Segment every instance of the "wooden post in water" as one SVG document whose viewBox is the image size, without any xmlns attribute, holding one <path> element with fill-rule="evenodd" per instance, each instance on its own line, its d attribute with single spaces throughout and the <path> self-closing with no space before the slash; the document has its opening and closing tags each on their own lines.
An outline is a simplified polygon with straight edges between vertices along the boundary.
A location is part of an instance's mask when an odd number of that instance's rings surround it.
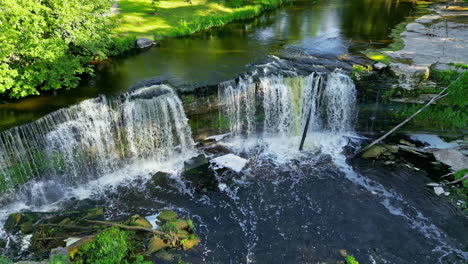
<svg viewBox="0 0 468 264">
<path fill-rule="evenodd" d="M 302 151 L 303 149 L 303 148 L 307 134 L 310 121 L 311 117 L 312 110 L 312 106 L 309 111 L 305 126 L 302 137 L 301 142 L 299 147 L 299 151 Z"/>
</svg>

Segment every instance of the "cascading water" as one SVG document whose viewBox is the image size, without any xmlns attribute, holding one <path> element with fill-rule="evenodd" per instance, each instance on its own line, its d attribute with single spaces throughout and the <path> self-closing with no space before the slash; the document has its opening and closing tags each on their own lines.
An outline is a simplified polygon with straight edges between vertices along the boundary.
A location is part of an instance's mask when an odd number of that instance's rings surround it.
<svg viewBox="0 0 468 264">
<path fill-rule="evenodd" d="M 229 119 L 231 131 L 236 135 L 245 134 L 250 135 L 255 131 L 260 130 L 267 134 L 294 135 L 299 135 L 304 127 L 307 116 L 311 114 L 311 130 L 325 130 L 335 132 L 351 131 L 355 114 L 356 92 L 354 84 L 350 77 L 342 73 L 336 71 L 328 74 L 322 73 L 313 73 L 305 77 L 301 76 L 291 77 L 276 76 L 262 77 L 255 83 L 252 77 L 240 78 L 237 83 L 229 82 L 220 85 L 218 93 L 220 102 L 224 106 L 222 111 Z M 255 122 L 262 119 L 264 122 Z"/>
<path fill-rule="evenodd" d="M 168 85 L 159 85 L 140 89 L 111 100 L 103 96 L 80 103 L 67 109 L 60 110 L 29 124 L 11 129 L 0 134 L 0 185 L 4 191 L 9 190 L 32 179 L 36 181 L 53 180 L 67 186 L 74 186 L 85 183 L 122 168 L 137 161 L 146 160 L 153 162 L 162 162 L 177 153 L 188 152 L 192 149 L 194 144 L 181 101 Z"/>
</svg>

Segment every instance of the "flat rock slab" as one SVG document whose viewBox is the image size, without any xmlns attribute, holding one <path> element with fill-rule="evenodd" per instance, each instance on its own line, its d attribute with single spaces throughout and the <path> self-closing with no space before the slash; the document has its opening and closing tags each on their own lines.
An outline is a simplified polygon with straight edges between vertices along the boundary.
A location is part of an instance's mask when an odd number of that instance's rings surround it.
<svg viewBox="0 0 468 264">
<path fill-rule="evenodd" d="M 451 167 L 454 171 L 457 171 L 463 169 L 468 168 L 468 157 L 462 154 L 459 150 L 455 149 L 451 148 L 453 149 L 445 149 L 437 150 L 433 151 L 433 154 L 436 159 L 441 162 L 446 164 Z"/>
<path fill-rule="evenodd" d="M 399 82 L 401 87 L 407 89 L 411 89 L 415 88 L 420 84 L 425 81 L 430 68 L 432 64 L 447 65 L 450 63 L 468 63 L 468 24 L 456 22 L 452 18 L 464 14 L 455 15 L 439 10 L 437 14 L 422 16 L 406 26 L 406 30 L 400 35 L 406 46 L 401 50 L 397 51 L 389 51 L 383 52 L 387 55 L 394 58 L 398 61 L 406 60 L 412 63 L 391 63 L 390 67 L 395 74 L 400 78 Z"/>
<path fill-rule="evenodd" d="M 229 154 L 222 156 L 212 159 L 211 162 L 214 163 L 220 167 L 224 168 L 228 168 L 234 171 L 239 172 L 244 168 L 248 161 L 247 160 L 233 154 Z"/>
</svg>

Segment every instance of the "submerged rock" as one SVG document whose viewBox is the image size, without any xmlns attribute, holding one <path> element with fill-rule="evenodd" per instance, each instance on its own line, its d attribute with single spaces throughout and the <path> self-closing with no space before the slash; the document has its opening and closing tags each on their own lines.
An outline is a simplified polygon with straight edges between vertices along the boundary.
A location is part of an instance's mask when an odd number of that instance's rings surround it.
<svg viewBox="0 0 468 264">
<path fill-rule="evenodd" d="M 210 164 L 208 160 L 204 154 L 201 154 L 188 160 L 184 163 L 185 167 L 183 175 L 186 179 L 190 181 L 195 188 L 199 191 L 217 191 L 218 181 L 215 176 L 214 171 L 210 168 Z"/>
<path fill-rule="evenodd" d="M 374 63 L 373 68 L 376 70 L 382 70 L 388 67 L 386 64 L 379 62 L 375 64 Z"/>
<path fill-rule="evenodd" d="M 174 255 L 166 251 L 161 251 L 163 250 L 159 251 L 154 255 L 158 258 L 164 261 L 170 262 L 174 261 Z"/>
<path fill-rule="evenodd" d="M 154 43 L 151 39 L 147 38 L 138 38 L 135 43 L 137 48 L 141 49 L 149 47 L 153 45 Z"/>
</svg>

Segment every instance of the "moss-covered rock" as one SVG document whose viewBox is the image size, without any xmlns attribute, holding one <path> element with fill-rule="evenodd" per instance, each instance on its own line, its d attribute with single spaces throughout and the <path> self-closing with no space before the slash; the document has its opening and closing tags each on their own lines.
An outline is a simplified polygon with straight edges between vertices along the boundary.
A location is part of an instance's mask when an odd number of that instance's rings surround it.
<svg viewBox="0 0 468 264">
<path fill-rule="evenodd" d="M 161 221 L 161 222 L 170 221 L 174 219 L 177 219 L 178 217 L 177 213 L 171 210 L 163 210 L 157 217 L 157 219 Z"/>
<path fill-rule="evenodd" d="M 126 223 L 127 225 L 138 226 L 144 227 L 147 228 L 151 228 L 153 227 L 151 223 L 145 218 L 140 216 L 141 215 L 133 215 Z"/>
<path fill-rule="evenodd" d="M 193 237 L 195 238 L 190 238 L 182 242 L 181 241 L 182 246 L 185 251 L 190 249 L 192 248 L 201 242 L 201 240 L 197 237 Z"/>
<path fill-rule="evenodd" d="M 148 244 L 148 248 L 147 253 L 150 254 L 154 253 L 167 248 L 171 245 L 158 236 L 155 236 L 151 238 Z"/>
<path fill-rule="evenodd" d="M 387 151 L 387 150 L 385 147 L 377 145 L 374 145 L 369 149 L 364 152 L 361 156 L 364 158 L 369 159 L 376 159 L 380 157 L 383 153 Z"/>
</svg>

